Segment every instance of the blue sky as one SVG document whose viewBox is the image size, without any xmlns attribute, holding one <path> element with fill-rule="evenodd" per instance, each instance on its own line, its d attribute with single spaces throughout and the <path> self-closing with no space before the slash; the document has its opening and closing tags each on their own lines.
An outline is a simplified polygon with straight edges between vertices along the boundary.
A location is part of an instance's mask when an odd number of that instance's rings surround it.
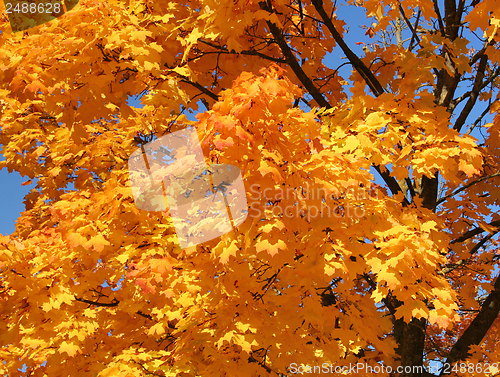
<svg viewBox="0 0 500 377">
<path fill-rule="evenodd" d="M 15 222 L 16 220 L 24 209 L 24 205 L 23 203 L 24 197 L 29 191 L 31 187 L 28 186 L 24 187 L 20 184 L 27 180 L 17 173 L 18 172 L 8 173 L 7 169 L 2 169 L 0 172 L 0 207 L 2 210 L 0 218 L 0 232 L 3 236 L 14 232 L 15 228 Z"/>
</svg>

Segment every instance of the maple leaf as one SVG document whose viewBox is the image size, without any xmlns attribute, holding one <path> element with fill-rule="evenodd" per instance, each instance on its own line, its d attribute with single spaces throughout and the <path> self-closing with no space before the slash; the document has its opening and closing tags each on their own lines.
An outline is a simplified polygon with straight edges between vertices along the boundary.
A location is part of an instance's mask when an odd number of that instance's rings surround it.
<svg viewBox="0 0 500 377">
<path fill-rule="evenodd" d="M 234 145 L 234 141 L 232 137 L 230 137 L 226 139 L 222 139 L 218 138 L 214 140 L 214 145 L 215 145 L 217 149 L 221 150 L 232 147 Z"/>
<path fill-rule="evenodd" d="M 148 333 L 150 335 L 160 335 L 164 334 L 165 330 L 162 323 L 157 323 L 151 327 Z"/>
<path fill-rule="evenodd" d="M 100 252 L 102 252 L 105 246 L 110 245 L 110 242 L 105 239 L 101 234 L 92 237 L 86 242 L 85 247 L 90 248 L 88 247 L 92 247 L 95 251 Z"/>
<path fill-rule="evenodd" d="M 268 240 L 267 239 L 260 241 L 256 246 L 256 251 L 259 252 L 263 251 L 267 251 L 268 254 L 272 256 L 276 255 L 280 250 L 286 250 L 286 246 L 285 242 L 281 240 L 278 240 L 274 243 L 272 243 Z"/>
<path fill-rule="evenodd" d="M 71 342 L 69 342 L 63 341 L 60 346 L 58 350 L 59 353 L 63 353 L 63 352 L 67 353 L 69 357 L 72 357 L 79 353 L 81 353 L 81 351 L 80 347 Z"/>
<path fill-rule="evenodd" d="M 260 163 L 260 168 L 259 166 L 258 171 L 263 175 L 261 176 L 266 176 L 267 174 L 271 174 L 274 181 L 277 182 L 281 182 L 283 179 L 278 169 L 270 165 L 267 161 L 263 160 Z"/>
<path fill-rule="evenodd" d="M 239 249 L 239 248 L 236 243 L 236 241 L 233 241 L 229 246 L 224 248 L 220 256 L 220 262 L 224 264 L 226 264 L 231 256 L 236 257 L 236 253 Z"/>
<path fill-rule="evenodd" d="M 136 284 L 141 287 L 142 291 L 145 293 L 155 293 L 156 289 L 155 286 L 153 286 L 150 280 L 151 279 L 140 278 L 136 280 Z"/>
</svg>

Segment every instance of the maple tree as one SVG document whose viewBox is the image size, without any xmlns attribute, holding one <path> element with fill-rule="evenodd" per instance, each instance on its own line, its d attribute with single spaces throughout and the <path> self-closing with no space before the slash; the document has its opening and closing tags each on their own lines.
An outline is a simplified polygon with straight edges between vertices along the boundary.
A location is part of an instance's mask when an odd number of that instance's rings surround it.
<svg viewBox="0 0 500 377">
<path fill-rule="evenodd" d="M 213 1 L 84 0 L 60 18 L 14 34 L 3 7 L 0 28 L 0 139 L 5 159 L 0 166 L 18 172 L 37 185 L 25 198 L 26 209 L 17 220 L 15 233 L 0 239 L 0 373 L 7 376 L 284 376 L 325 364 L 340 367 L 356 364 L 391 366 L 379 375 L 410 376 L 499 374 L 492 366 L 500 362 L 499 339 L 500 284 L 498 268 L 500 124 L 499 101 L 498 3 L 492 0 L 389 0 L 362 0 L 341 4 L 319 0 Z M 135 206 L 126 160 L 138 147 L 187 126 L 196 126 L 207 162 L 239 167 L 247 189 L 248 217 L 239 227 L 216 239 L 181 250 L 169 212 L 142 211 Z M 362 54 L 348 41 L 347 22 L 352 29 L 367 23 Z M 336 17 L 343 8 L 367 11 L 359 24 Z M 328 53 L 344 57 L 333 67 L 325 66 Z M 138 95 L 144 107 L 130 107 L 129 97 Z M 423 366 L 426 370 L 396 371 L 397 366 Z M 451 366 L 432 373 L 432 366 L 442 363 Z M 189 111 L 198 111 L 196 122 L 187 118 Z"/>
</svg>

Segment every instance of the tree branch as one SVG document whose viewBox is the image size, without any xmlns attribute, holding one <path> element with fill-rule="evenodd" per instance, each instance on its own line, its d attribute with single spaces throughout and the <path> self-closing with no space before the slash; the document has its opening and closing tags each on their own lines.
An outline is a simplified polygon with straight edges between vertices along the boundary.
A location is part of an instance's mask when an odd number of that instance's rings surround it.
<svg viewBox="0 0 500 377">
<path fill-rule="evenodd" d="M 220 53 L 231 54 L 239 54 L 244 55 L 257 56 L 262 58 L 268 60 L 278 63 L 286 63 L 286 61 L 282 59 L 269 56 L 254 50 L 245 50 L 238 53 L 236 52 L 229 51 L 228 49 L 218 45 L 202 39 L 198 39 L 198 41 L 209 46 L 221 51 L 218 52 Z"/>
<path fill-rule="evenodd" d="M 87 300 L 85 299 L 79 298 L 75 296 L 75 300 L 95 306 L 104 307 L 114 307 L 118 306 L 119 302 L 115 297 L 111 303 L 102 303 L 94 301 Z"/>
<path fill-rule="evenodd" d="M 470 128 L 466 133 L 466 134 L 470 134 L 473 130 L 490 111 L 492 105 L 495 101 L 492 104 L 491 100 L 490 102 L 483 112 L 481 113 Z"/>
<path fill-rule="evenodd" d="M 273 23 L 267 20 L 267 24 L 274 38 L 281 49 L 286 61 L 298 78 L 320 107 L 331 108 L 331 106 L 311 80 L 302 69 L 281 32 L 279 28 Z M 265 2 L 259 2 L 260 8 L 269 12 L 269 13 L 273 13 L 272 5 Z"/>
<path fill-rule="evenodd" d="M 410 48 L 413 43 L 415 39 L 419 45 L 420 44 L 420 40 L 415 29 L 407 17 L 403 8 L 400 1 L 398 0 L 398 7 L 401 15 L 412 33 L 412 37 L 410 41 L 409 48 Z M 415 26 L 416 28 L 418 25 L 421 13 L 421 9 L 420 11 L 419 9 Z"/>
<path fill-rule="evenodd" d="M 94 306 L 103 307 L 117 307 L 120 302 L 120 301 L 115 298 L 109 303 L 101 303 L 96 301 L 92 301 L 80 298 L 75 296 L 75 300 Z M 135 313 L 147 319 L 152 320 L 151 316 L 140 311 L 138 311 Z"/>
<path fill-rule="evenodd" d="M 447 358 L 446 363 L 453 364 L 461 360 L 465 360 L 469 354 L 469 350 L 471 346 L 480 344 L 480 343 L 493 323 L 500 313 L 500 277 L 498 277 L 494 285 L 493 289 L 484 302 L 479 312 L 469 326 L 454 345 Z M 444 374 L 444 369 L 440 375 L 440 376 Z"/>
<path fill-rule="evenodd" d="M 483 55 L 480 60 L 479 66 L 476 75 L 472 91 L 468 100 L 462 111 L 457 119 L 453 128 L 458 131 L 460 131 L 468 116 L 472 110 L 476 102 L 483 83 L 484 74 L 488 61 L 487 55 Z"/>
<path fill-rule="evenodd" d="M 456 0 L 444 0 L 445 12 L 445 16 L 444 16 L 446 36 L 450 38 L 451 41 L 455 40 L 458 36 L 458 27 L 460 20 L 460 9 L 457 9 Z"/>
<path fill-rule="evenodd" d="M 327 26 L 335 41 L 343 51 L 346 56 L 354 67 L 362 77 L 375 95 L 377 97 L 384 93 L 384 89 L 374 74 L 361 60 L 357 55 L 352 52 L 336 29 L 331 20 L 328 16 L 323 6 L 323 0 L 312 0 L 312 3 L 323 20 L 324 24 Z"/>
<path fill-rule="evenodd" d="M 452 244 L 462 242 L 475 236 L 484 232 L 485 231 L 482 227 L 477 227 L 477 228 L 470 230 L 466 232 L 461 236 L 457 238 L 450 242 L 450 244 Z M 500 220 L 494 220 L 487 224 L 490 226 L 496 227 L 500 227 Z"/>
<path fill-rule="evenodd" d="M 394 195 L 398 194 L 399 192 L 403 192 L 400 186 L 394 177 L 393 178 L 385 167 L 383 171 L 379 165 L 372 165 L 377 171 L 384 180 L 387 185 L 393 194 Z M 403 206 L 406 206 L 410 204 L 407 199 L 406 196 L 403 201 Z"/>
<path fill-rule="evenodd" d="M 370 87 L 376 96 L 380 95 L 385 91 L 374 75 L 355 54 L 351 51 L 335 28 L 333 24 L 323 8 L 321 0 L 313 0 L 313 3 L 325 23 L 334 37 L 337 43 L 343 50 L 353 66 L 357 69 Z M 331 108 L 332 107 L 301 68 L 277 26 L 269 21 L 266 21 L 274 38 L 280 47 L 287 62 L 294 72 L 297 77 L 321 107 Z M 375 168 L 382 177 L 394 195 L 402 190 L 396 180 L 390 175 L 385 167 L 383 172 L 378 164 Z M 259 2 L 261 8 L 271 13 L 273 12 L 271 5 L 264 2 Z M 404 197 L 403 206 L 409 205 L 408 199 Z"/>
<path fill-rule="evenodd" d="M 493 233 L 489 234 L 479 241 L 469 252 L 471 256 L 478 252 L 479 249 L 487 242 L 497 234 L 500 232 L 500 230 L 498 230 Z M 440 271 L 444 274 L 447 274 L 460 266 L 464 265 L 469 258 L 465 258 L 467 259 L 461 259 L 455 263 L 449 264 L 444 268 Z"/>
<path fill-rule="evenodd" d="M 186 77 L 181 75 L 182 79 L 180 82 L 186 83 L 191 85 L 198 89 L 205 94 L 216 101 L 218 101 L 219 97 L 214 93 L 206 88 L 200 84 L 196 82 L 190 80 Z"/>
<path fill-rule="evenodd" d="M 438 0 L 433 0 L 434 10 L 437 16 L 439 28 L 442 35 L 443 37 L 445 34 L 445 32 L 443 20 L 441 15 L 437 1 Z"/>
<path fill-rule="evenodd" d="M 499 67 L 480 85 L 479 89 L 479 93 L 480 92 L 497 77 L 500 75 L 500 67 Z M 468 91 L 457 98 L 453 100 L 453 107 L 454 107 L 461 102 L 467 98 L 470 97 L 473 92 L 474 91 Z"/>
<path fill-rule="evenodd" d="M 500 176 L 500 171 L 497 171 L 497 172 L 491 175 L 484 177 L 478 179 L 456 190 L 450 194 L 440 199 L 436 204 L 438 205 L 442 203 L 446 200 L 454 196 L 472 186 L 485 180 L 495 177 Z"/>
<path fill-rule="evenodd" d="M 496 43 L 494 39 L 492 39 L 492 40 L 486 43 L 485 44 L 482 49 L 477 52 L 471 59 L 469 63 L 470 66 L 472 67 L 476 62 L 478 60 L 483 56 L 486 50 L 489 46 L 492 46 Z"/>
<path fill-rule="evenodd" d="M 421 11 L 420 8 L 417 14 L 417 18 L 415 23 L 413 32 L 412 37 L 409 44 L 408 50 L 411 51 L 413 48 L 413 44 L 415 39 L 417 42 L 417 44 L 420 44 L 420 39 L 419 41 L 418 35 L 416 31 L 417 30 L 420 19 L 421 13 Z"/>
<path fill-rule="evenodd" d="M 500 230 L 495 231 L 497 232 L 491 233 L 486 236 L 480 241 L 471 249 L 469 253 L 472 255 L 473 255 L 487 242 L 497 234 L 500 232 Z"/>
</svg>

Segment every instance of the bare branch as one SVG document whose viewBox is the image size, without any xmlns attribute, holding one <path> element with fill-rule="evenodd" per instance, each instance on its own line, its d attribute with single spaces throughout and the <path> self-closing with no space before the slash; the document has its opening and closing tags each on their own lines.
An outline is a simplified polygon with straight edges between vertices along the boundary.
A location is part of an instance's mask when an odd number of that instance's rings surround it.
<svg viewBox="0 0 500 377">
<path fill-rule="evenodd" d="M 456 195 L 470 187 L 485 180 L 495 177 L 500 176 L 500 171 L 488 176 L 482 177 L 456 190 L 450 194 L 440 199 L 436 204 L 438 205 L 445 201 L 446 200 Z"/>
<path fill-rule="evenodd" d="M 409 44 L 408 50 L 412 50 L 414 45 L 414 41 L 416 40 L 418 45 L 419 43 L 420 45 L 420 41 L 417 34 L 416 30 L 417 30 L 420 19 L 421 14 L 421 10 L 419 9 L 417 16 L 417 18 L 415 23 L 414 28 L 412 31 L 412 37 Z"/>
<path fill-rule="evenodd" d="M 477 227 L 477 228 L 470 230 L 466 232 L 461 236 L 452 241 L 451 240 L 451 244 L 462 242 L 475 236 L 484 232 L 485 231 L 482 227 Z M 496 227 L 500 227 L 500 220 L 494 220 L 487 224 L 490 226 Z M 498 229 L 495 230 L 498 231 Z"/>
<path fill-rule="evenodd" d="M 494 232 L 490 234 L 489 234 L 479 241 L 469 252 L 471 256 L 477 253 L 482 246 L 492 238 L 500 232 L 500 230 L 498 230 Z M 449 264 L 441 271 L 443 274 L 447 274 L 452 271 L 461 266 L 466 264 L 466 262 L 471 258 L 467 258 L 465 259 L 461 259 L 455 263 Z"/>
<path fill-rule="evenodd" d="M 443 19 L 440 12 L 437 0 L 433 0 L 434 9 L 436 13 L 438 21 L 439 29 L 442 35 L 444 36 L 445 34 L 444 24 Z"/>
<path fill-rule="evenodd" d="M 421 10 L 418 11 L 417 19 L 415 25 L 415 29 L 407 17 L 403 8 L 400 1 L 398 0 L 398 7 L 401 15 L 407 25 L 411 31 L 412 33 L 412 37 L 409 45 L 409 49 L 410 49 L 412 45 L 414 40 L 416 40 L 419 45 L 420 41 L 420 40 L 417 34 L 416 29 L 418 25 L 421 13 Z"/>
<path fill-rule="evenodd" d="M 471 67 L 483 56 L 485 52 L 488 47 L 493 45 L 496 43 L 494 39 L 490 39 L 492 40 L 486 43 L 485 44 L 482 49 L 477 52 L 471 59 L 469 63 L 469 64 Z"/>
<path fill-rule="evenodd" d="M 497 234 L 500 232 L 500 230 L 497 230 L 497 231 L 487 235 L 481 240 L 470 250 L 470 254 L 473 255 L 487 242 Z"/>
<path fill-rule="evenodd" d="M 312 0 L 312 2 L 320 16 L 332 35 L 335 41 L 343 51 L 346 56 L 354 67 L 362 77 L 375 95 L 377 97 L 384 93 L 384 89 L 374 74 L 347 45 L 336 29 L 331 20 L 328 16 L 323 6 L 323 0 Z"/>
<path fill-rule="evenodd" d="M 220 51 L 217 53 L 231 54 L 239 54 L 244 55 L 257 56 L 262 58 L 268 60 L 278 63 L 286 63 L 286 61 L 282 59 L 278 58 L 275 58 L 259 52 L 255 50 L 246 50 L 236 53 L 238 52 L 233 52 L 228 50 L 228 49 L 211 42 L 202 39 L 198 39 L 198 41 Z"/>
<path fill-rule="evenodd" d="M 493 289 L 484 302 L 481 309 L 469 326 L 456 342 L 449 354 L 445 364 L 453 364 L 458 361 L 466 359 L 469 355 L 469 350 L 471 346 L 480 344 L 480 343 L 500 313 L 500 278 L 497 278 Z M 443 369 L 440 375 L 445 374 Z"/>
<path fill-rule="evenodd" d="M 403 192 L 400 186 L 395 178 L 391 176 L 388 170 L 384 167 L 383 166 L 383 171 L 379 165 L 372 165 L 377 171 L 384 180 L 389 188 L 393 194 L 394 195 L 398 194 L 399 192 Z M 403 201 L 403 206 L 405 206 L 409 205 L 409 203 L 406 197 L 405 197 Z"/>
<path fill-rule="evenodd" d="M 92 301 L 76 297 L 75 296 L 75 300 L 95 306 L 104 307 L 114 307 L 118 306 L 119 302 L 115 297 L 111 303 L 102 303 L 94 301 Z"/>
<path fill-rule="evenodd" d="M 498 67 L 495 71 L 494 73 L 490 74 L 490 75 L 480 86 L 479 92 L 483 89 L 488 85 L 497 77 L 500 75 L 500 67 Z M 472 91 L 468 91 L 457 98 L 453 100 L 453 105 L 454 107 L 461 102 L 472 95 Z"/>
<path fill-rule="evenodd" d="M 181 82 L 189 84 L 195 87 L 208 96 L 216 101 L 218 101 L 219 97 L 214 93 L 200 84 L 196 82 L 192 81 L 185 76 L 181 76 L 182 78 L 183 79 L 179 81 Z"/>
<path fill-rule="evenodd" d="M 267 20 L 267 24 L 274 38 L 281 49 L 286 61 L 298 78 L 320 107 L 331 108 L 331 106 L 311 80 L 302 69 L 281 32 L 279 28 L 273 23 Z M 265 2 L 260 2 L 259 4 L 262 9 L 272 13 L 273 13 L 272 5 Z"/>
<path fill-rule="evenodd" d="M 491 101 L 485 109 L 478 117 L 473 124 L 466 133 L 466 134 L 470 134 L 473 130 L 490 111 L 492 105 L 495 101 L 492 103 Z"/>
<path fill-rule="evenodd" d="M 479 67 L 478 67 L 474 83 L 474 85 L 469 98 L 467 102 L 455 123 L 453 128 L 458 131 L 460 131 L 466 120 L 468 116 L 472 110 L 476 102 L 480 92 L 484 77 L 484 73 L 488 62 L 488 58 L 487 55 L 483 55 L 480 60 Z"/>
</svg>

